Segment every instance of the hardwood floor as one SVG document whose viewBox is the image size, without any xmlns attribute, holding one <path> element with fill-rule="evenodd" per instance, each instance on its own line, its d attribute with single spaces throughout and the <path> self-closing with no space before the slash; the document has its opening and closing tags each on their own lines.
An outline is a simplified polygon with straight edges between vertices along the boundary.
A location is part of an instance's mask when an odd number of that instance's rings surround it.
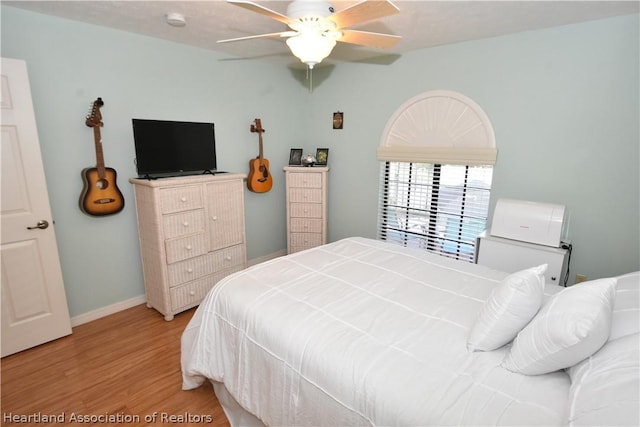
<svg viewBox="0 0 640 427">
<path fill-rule="evenodd" d="M 193 314 L 193 310 L 178 314 L 172 322 L 166 322 L 161 314 L 143 304 L 74 328 L 72 335 L 1 359 L 1 413 L 0 425 L 67 425 L 82 421 L 86 425 L 211 425 L 220 427 L 230 426 L 208 382 L 197 390 L 185 391 L 181 390 L 180 347 L 180 336 Z M 46 416 L 56 416 L 64 419 L 55 419 L 47 420 Z"/>
</svg>

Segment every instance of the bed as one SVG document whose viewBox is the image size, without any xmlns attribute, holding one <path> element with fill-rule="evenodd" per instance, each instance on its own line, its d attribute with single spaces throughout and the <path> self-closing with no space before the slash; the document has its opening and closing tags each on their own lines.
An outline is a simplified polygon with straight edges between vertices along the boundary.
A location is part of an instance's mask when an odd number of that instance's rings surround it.
<svg viewBox="0 0 640 427">
<path fill-rule="evenodd" d="M 194 389 L 210 381 L 232 425 L 302 426 L 375 425 L 387 426 L 466 425 L 640 425 L 638 398 L 640 391 L 638 294 L 640 277 L 637 272 L 615 278 L 596 280 L 568 288 L 544 284 L 544 265 L 511 274 L 372 239 L 350 238 L 262 263 L 223 279 L 210 291 L 182 335 L 183 389 Z"/>
</svg>

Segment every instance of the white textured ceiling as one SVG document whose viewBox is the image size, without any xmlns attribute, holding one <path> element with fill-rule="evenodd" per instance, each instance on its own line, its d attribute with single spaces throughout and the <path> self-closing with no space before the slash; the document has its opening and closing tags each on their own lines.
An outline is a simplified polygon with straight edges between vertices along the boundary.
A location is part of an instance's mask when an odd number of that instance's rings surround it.
<svg viewBox="0 0 640 427">
<path fill-rule="evenodd" d="M 635 0 L 617 1 L 419 1 L 398 0 L 393 3 L 401 9 L 399 14 L 352 28 L 401 35 L 403 40 L 390 51 L 375 50 L 339 43 L 326 63 L 342 60 L 380 63 L 391 62 L 403 53 L 418 49 L 459 42 L 598 19 L 639 12 L 640 1 Z M 274 60 L 292 64 L 297 60 L 291 56 L 283 39 L 257 39 L 218 45 L 217 40 L 286 30 L 284 24 L 220 0 L 182 1 L 3 1 L 3 4 L 42 13 L 173 41 L 221 52 L 227 55 L 229 60 L 242 59 L 257 59 Z M 183 27 L 172 27 L 166 23 L 166 14 L 178 11 L 186 17 L 187 25 Z M 286 15 L 287 1 L 257 1 L 255 2 Z M 355 3 L 355 1 L 332 1 L 336 10 L 340 10 Z"/>
</svg>

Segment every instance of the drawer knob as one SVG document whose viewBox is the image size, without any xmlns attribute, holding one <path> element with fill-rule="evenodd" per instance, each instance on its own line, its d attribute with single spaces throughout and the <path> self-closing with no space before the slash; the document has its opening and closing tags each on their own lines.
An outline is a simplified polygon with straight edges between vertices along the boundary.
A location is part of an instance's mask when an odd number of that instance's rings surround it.
<svg viewBox="0 0 640 427">
<path fill-rule="evenodd" d="M 192 251 L 192 246 L 191 245 L 187 245 L 186 248 L 186 250 L 190 251 L 191 249 Z"/>
<path fill-rule="evenodd" d="M 227 256 L 225 259 L 228 261 L 231 261 L 232 259 L 232 257 L 231 256 Z"/>
<path fill-rule="evenodd" d="M 188 268 L 187 271 L 187 273 L 191 274 L 192 272 L 193 274 L 193 269 L 192 268 Z"/>
<path fill-rule="evenodd" d="M 183 221 L 183 226 L 186 227 L 190 226 L 189 225 L 189 222 L 185 221 L 184 223 Z"/>
<path fill-rule="evenodd" d="M 217 219 L 217 216 L 213 216 L 212 219 L 213 221 L 217 221 L 218 217 Z"/>
<path fill-rule="evenodd" d="M 184 202 L 183 203 L 187 201 L 187 198 L 183 196 L 180 200 L 182 201 L 180 202 Z"/>
<path fill-rule="evenodd" d="M 191 290 L 189 293 L 190 296 L 195 296 L 195 291 Z"/>
</svg>

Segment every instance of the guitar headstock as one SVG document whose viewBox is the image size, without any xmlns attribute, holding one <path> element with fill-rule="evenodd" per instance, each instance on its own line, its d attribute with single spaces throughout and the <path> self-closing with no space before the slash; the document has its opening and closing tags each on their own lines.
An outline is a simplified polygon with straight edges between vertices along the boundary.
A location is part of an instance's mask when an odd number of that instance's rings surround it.
<svg viewBox="0 0 640 427">
<path fill-rule="evenodd" d="M 85 124 L 89 127 L 103 126 L 102 120 L 101 122 L 102 118 L 100 111 L 100 109 L 104 104 L 100 96 L 93 102 L 90 113 L 86 117 Z"/>
<path fill-rule="evenodd" d="M 261 119 L 257 118 L 256 118 L 254 122 L 254 124 L 251 124 L 250 131 L 253 132 L 262 133 L 266 131 L 262 128 L 261 122 Z"/>
</svg>

